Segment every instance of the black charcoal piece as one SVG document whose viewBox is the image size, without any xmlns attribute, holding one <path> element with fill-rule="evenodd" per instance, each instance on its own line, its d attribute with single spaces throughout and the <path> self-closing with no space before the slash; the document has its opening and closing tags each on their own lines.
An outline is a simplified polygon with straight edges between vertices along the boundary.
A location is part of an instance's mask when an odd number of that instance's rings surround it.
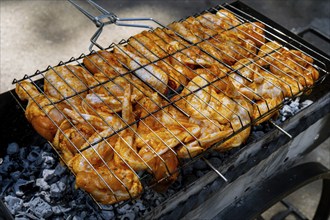
<svg viewBox="0 0 330 220">
<path fill-rule="evenodd" d="M 52 197 L 58 198 L 62 197 L 65 192 L 66 188 L 66 187 L 65 183 L 64 183 L 60 181 L 57 182 L 52 184 L 51 183 L 50 189 L 50 193 Z"/>
<path fill-rule="evenodd" d="M 8 208 L 13 215 L 14 215 L 18 212 L 17 211 L 21 209 L 23 204 L 23 200 L 19 198 L 9 195 L 4 197 L 5 203 L 6 203 Z"/>
<path fill-rule="evenodd" d="M 197 170 L 195 173 L 195 175 L 199 178 L 203 176 L 204 176 L 204 174 L 201 170 Z"/>
<path fill-rule="evenodd" d="M 193 164 L 195 165 L 193 165 L 195 169 L 202 170 L 207 169 L 207 164 L 202 160 L 198 160 Z"/>
<path fill-rule="evenodd" d="M 131 207 L 131 205 L 130 204 L 126 204 L 117 210 L 119 212 L 117 213 L 123 214 L 127 212 L 127 209 L 128 211 Z"/>
<path fill-rule="evenodd" d="M 9 144 L 8 145 L 7 150 L 7 154 L 10 155 L 16 154 L 19 153 L 19 145 L 16 143 L 11 143 Z"/>
<path fill-rule="evenodd" d="M 15 215 L 15 220 L 19 219 L 23 219 L 32 220 L 30 219 L 34 220 L 38 220 L 41 218 L 39 218 L 34 215 L 33 214 L 21 211 L 20 210 L 16 216 Z"/>
<path fill-rule="evenodd" d="M 22 179 L 18 179 L 16 183 L 15 183 L 13 187 L 14 191 L 17 196 L 22 196 L 27 192 L 31 191 L 34 188 L 35 184 L 33 180 L 29 181 Z"/>
<path fill-rule="evenodd" d="M 41 167 L 43 168 L 47 168 L 48 169 L 53 168 L 56 162 L 55 161 L 53 157 L 46 155 L 42 155 L 43 162 Z"/>
<path fill-rule="evenodd" d="M 10 179 L 4 179 L 3 181 L 2 179 L 0 186 L 1 184 L 0 197 L 6 192 L 7 188 L 11 185 L 13 181 Z"/>
<path fill-rule="evenodd" d="M 52 179 L 53 176 L 54 178 L 54 174 L 55 170 L 53 169 L 44 169 L 42 173 L 42 177 L 46 180 L 44 181 L 48 181 Z"/>
<path fill-rule="evenodd" d="M 183 175 L 191 174 L 193 171 L 193 166 L 191 165 L 187 165 L 189 166 L 185 166 L 182 170 L 183 170 L 182 173 L 183 171 Z"/>
<path fill-rule="evenodd" d="M 10 173 L 11 178 L 14 180 L 20 179 L 18 178 L 21 176 L 21 172 L 20 171 L 17 171 Z"/>
<path fill-rule="evenodd" d="M 55 167 L 54 175 L 61 177 L 59 176 L 61 176 L 65 173 L 66 169 L 65 167 L 60 164 L 56 164 L 58 165 Z"/>
<path fill-rule="evenodd" d="M 29 202 L 30 208 L 31 211 L 36 215 L 43 218 L 47 218 L 51 216 L 53 212 L 52 213 L 52 209 L 50 205 L 42 199 L 39 197 L 35 197 L 37 198 L 34 198 Z"/>
<path fill-rule="evenodd" d="M 125 213 L 123 216 L 122 215 L 120 219 L 125 220 L 134 220 L 135 218 L 135 213 L 133 212 L 129 212 Z"/>
<path fill-rule="evenodd" d="M 58 205 L 54 206 L 52 206 L 52 210 L 55 215 L 66 213 L 70 212 L 70 211 L 73 209 L 69 207 L 65 207 Z"/>
<path fill-rule="evenodd" d="M 36 178 L 36 186 L 37 186 L 42 190 L 48 190 L 50 187 L 46 181 L 42 178 L 38 178 L 37 180 Z"/>
<path fill-rule="evenodd" d="M 141 211 L 147 210 L 146 209 L 141 200 L 136 200 L 136 202 L 133 206 L 133 210 L 137 213 Z"/>
<path fill-rule="evenodd" d="M 30 165 L 30 162 L 28 160 L 24 159 L 23 159 L 21 163 L 21 167 L 25 168 L 23 169 L 28 169 Z"/>
<path fill-rule="evenodd" d="M 28 149 L 26 147 L 22 147 L 21 149 L 20 147 L 19 158 L 22 160 L 26 159 L 26 155 L 28 154 Z"/>
<path fill-rule="evenodd" d="M 114 219 L 115 215 L 113 211 L 102 211 L 101 214 L 104 219 Z"/>
<path fill-rule="evenodd" d="M 40 197 L 48 203 L 51 203 L 50 194 L 49 192 L 45 191 L 41 191 L 35 194 L 35 195 Z"/>
<path fill-rule="evenodd" d="M 216 157 L 213 157 L 209 159 L 209 162 L 216 168 L 218 168 L 221 164 L 221 160 L 220 159 Z"/>
<path fill-rule="evenodd" d="M 40 154 L 41 153 L 36 150 L 32 150 L 28 155 L 27 158 L 30 162 L 34 162 L 35 161 L 39 158 Z"/>
<path fill-rule="evenodd" d="M 14 165 L 13 160 L 12 162 L 7 154 L 3 159 L 3 161 L 1 165 L 0 166 L 0 174 L 8 175 L 14 168 Z"/>
</svg>

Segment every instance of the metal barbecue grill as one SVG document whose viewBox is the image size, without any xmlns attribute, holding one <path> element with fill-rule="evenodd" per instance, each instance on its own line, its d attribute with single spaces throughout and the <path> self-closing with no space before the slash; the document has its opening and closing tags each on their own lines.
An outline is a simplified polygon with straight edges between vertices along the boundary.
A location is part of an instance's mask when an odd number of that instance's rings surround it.
<svg viewBox="0 0 330 220">
<path fill-rule="evenodd" d="M 99 28 L 91 39 L 90 54 L 83 54 L 66 62 L 61 62 L 56 66 L 50 66 L 46 69 L 12 82 L 26 92 L 31 100 L 52 122 L 58 130 L 56 135 L 63 135 L 112 193 L 116 202 L 120 202 L 111 186 L 107 183 L 106 179 L 86 157 L 83 152 L 92 151 L 115 179 L 125 188 L 131 201 L 141 195 L 132 195 L 128 186 L 113 170 L 97 149 L 102 143 L 111 149 L 114 153 L 142 183 L 144 191 L 166 182 L 196 161 L 203 159 L 215 173 L 209 173 L 188 186 L 185 192 L 180 192 L 168 199 L 167 203 L 152 210 L 145 218 L 162 218 L 199 216 L 198 211 L 212 204 L 221 192 L 225 199 L 218 203 L 218 210 L 230 216 L 232 198 L 226 197 L 225 190 L 242 183 L 241 177 L 250 174 L 252 170 L 257 170 L 252 176 L 262 173 L 260 166 L 268 161 L 272 166 L 268 169 L 273 169 L 282 162 L 289 165 L 297 155 L 291 155 L 287 145 L 293 143 L 302 131 L 309 129 L 309 125 L 301 126 L 297 123 L 312 120 L 307 124 L 312 125 L 323 115 L 329 115 L 329 93 L 325 94 L 329 85 L 330 60 L 327 55 L 250 8 L 241 2 L 234 2 L 230 4 L 219 5 L 194 15 L 194 19 L 207 13 L 215 14 L 224 10 L 235 15 L 240 23 L 234 26 L 226 20 L 228 26 L 223 32 L 236 30 L 243 36 L 250 34 L 239 28 L 247 24 L 256 26 L 254 22 L 260 22 L 264 27 L 259 27 L 265 34 L 266 42 L 277 41 L 281 46 L 249 61 L 236 68 L 220 59 L 202 46 L 203 43 L 213 48 L 215 52 L 222 53 L 236 63 L 239 59 L 217 47 L 221 42 L 216 36 L 199 29 L 198 30 L 203 36 L 195 33 L 193 42 L 173 29 L 173 23 L 167 26 L 153 19 L 136 19 L 154 22 L 162 31 L 163 36 L 153 29 L 141 34 L 149 40 L 149 32 L 159 38 L 161 42 L 155 42 L 159 50 L 155 51 L 135 36 L 117 43 L 113 43 L 105 49 L 96 42 L 105 25 L 112 23 L 129 26 L 126 22 L 131 19 L 121 19 L 95 4 L 103 15 L 96 19 L 85 11 L 85 15 L 93 20 Z M 281 107 L 307 92 L 316 104 L 310 107 L 306 117 L 302 114 L 296 116 L 296 122 L 283 122 L 284 130 L 271 119 L 267 120 L 282 133 L 271 130 L 262 140 L 255 140 L 230 151 L 232 155 L 225 159 L 220 167 L 214 167 L 207 157 L 212 151 L 238 135 L 274 115 Z M 220 130 L 224 129 L 201 110 L 188 100 L 192 97 L 209 108 L 225 121 L 231 131 L 227 135 L 206 147 L 196 155 L 191 155 L 188 144 L 156 115 L 161 113 L 172 120 L 191 138 L 196 141 L 198 146 L 203 148 L 198 137 L 170 112 L 172 110 L 189 118 L 193 116 L 181 106 L 187 106 Z M 250 67 L 255 64 L 260 70 L 270 71 L 258 62 L 269 62 L 267 58 L 277 59 L 275 55 L 286 49 L 291 56 L 298 57 L 291 50 L 297 50 L 313 59 L 313 63 L 303 60 L 320 73 L 313 85 L 300 86 L 301 82 L 276 66 L 275 68 L 298 85 L 291 85 L 282 78 L 274 74 L 271 75 L 289 88 L 290 94 L 286 96 L 278 85 Z M 160 102 L 150 99 L 156 109 L 151 111 L 138 102 L 135 103 L 147 113 L 141 117 L 133 110 L 131 118 L 117 110 L 95 91 L 101 88 L 120 106 L 127 104 L 132 108 L 131 97 L 133 89 L 147 97 L 152 93 L 158 93 Z M 258 116 L 253 118 L 253 112 L 238 99 L 230 97 L 236 108 L 232 108 L 212 93 L 208 92 L 210 88 L 226 93 L 225 89 L 219 87 L 219 82 L 228 87 L 227 78 L 231 78 L 259 99 L 253 100 L 239 90 L 239 95 L 251 103 Z M 262 95 L 235 79 L 236 75 L 251 83 L 255 82 L 241 73 L 245 69 L 251 71 L 282 92 L 281 102 L 273 105 Z M 147 148 L 165 167 L 165 175 L 157 179 L 154 168 L 132 147 L 123 132 L 130 133 L 141 139 Z M 65 131 L 48 113 L 48 107 L 54 107 L 86 143 L 80 148 L 75 145 Z M 195 68 L 179 59 L 179 55 L 193 61 L 202 70 L 213 76 L 212 80 L 202 77 L 203 85 L 198 84 L 182 73 L 167 58 L 174 60 L 197 76 L 201 76 Z M 144 172 L 137 171 L 109 140 L 117 135 L 133 155 L 138 160 L 147 168 Z M 123 74 L 105 58 L 100 51 L 93 50 L 93 46 L 111 53 L 116 51 L 131 59 L 136 68 L 131 68 L 118 57 L 116 61 L 127 71 Z M 118 118 L 122 125 L 118 130 L 84 98 L 87 93 Z M 164 64 L 171 71 L 188 81 L 194 89 L 187 88 L 172 75 L 168 75 L 170 83 L 163 82 L 151 69 Z M 135 130 L 140 123 L 166 148 L 158 151 Z M 81 100 L 86 109 L 92 110 L 91 115 L 99 117 L 101 125 L 108 127 L 103 132 L 74 104 L 74 100 Z M 58 67 L 65 67 L 85 88 L 77 91 L 71 83 L 58 71 Z M 153 119 L 173 140 L 176 144 L 172 146 L 145 122 Z M 64 94 L 45 74 L 50 70 L 70 89 L 69 93 Z M 40 104 L 32 93 L 23 86 L 26 81 L 32 83 L 45 98 L 47 104 Z M 87 124 L 97 134 L 93 140 L 85 136 L 77 125 L 77 120 Z M 217 105 L 221 106 L 234 116 L 228 117 L 200 97 L 199 93 L 206 93 Z M 110 78 L 99 65 L 90 58 L 95 55 L 118 75 Z M 87 60 L 101 72 L 106 79 L 100 80 L 94 77 L 83 61 Z M 79 66 L 94 80 L 95 84 L 89 85 L 71 66 Z M 243 58 L 249 58 L 250 51 L 245 47 L 229 40 L 237 46 L 233 52 Z M 203 61 L 207 58 L 222 66 L 221 76 L 206 66 Z M 160 46 L 167 43 L 166 39 L 176 40 L 180 48 L 171 53 Z M 129 93 L 129 100 L 118 96 L 106 86 L 109 82 L 120 88 L 125 94 Z M 177 158 L 179 165 L 174 169 L 170 167 L 163 157 L 166 152 Z M 144 71 L 152 79 L 156 79 L 163 91 L 148 83 L 137 71 Z M 306 85 L 308 80 L 305 76 L 293 69 L 281 60 L 276 61 L 298 75 Z M 47 82 L 59 97 L 56 101 L 46 93 L 44 87 Z M 239 36 L 240 41 L 258 51 L 260 47 Z M 196 58 L 184 52 L 192 48 L 197 48 L 200 52 Z M 256 31 L 257 37 L 250 36 L 251 40 L 266 45 L 258 37 L 263 37 Z M 60 109 L 59 104 L 65 104 L 71 108 L 70 114 Z M 11 93 L 22 108 L 26 109 L 26 103 L 20 101 L 16 94 Z M 250 117 L 247 121 L 234 109 L 239 109 Z M 59 148 L 54 145 L 54 150 L 62 157 L 62 161 L 67 162 Z M 178 214 L 174 207 L 180 203 L 185 207 Z M 182 157 L 178 152 L 178 144 L 188 156 Z M 329 131 L 322 131 L 320 141 L 329 135 Z M 261 110 L 258 101 L 265 104 L 267 111 Z M 297 66 L 305 71 L 311 71 L 295 61 Z M 125 88 L 117 82 L 119 78 L 126 82 Z M 211 213 L 202 217 L 215 217 L 218 213 Z M 136 54 L 148 62 L 143 63 L 137 59 Z M 139 49 L 131 43 L 132 39 L 139 44 Z M 238 121 L 239 125 L 233 125 L 233 117 Z M 318 113 L 311 119 L 306 118 L 316 112 Z M 196 211 L 188 210 L 188 207 L 196 207 Z M 188 17 L 177 22 L 188 22 Z M 110 208 L 99 204 L 100 209 Z M 303 154 L 307 150 L 303 148 L 299 153 Z M 139 27 L 149 28 L 148 24 Z M 134 51 L 125 50 L 128 46 Z M 216 26 L 212 21 L 205 18 L 209 22 Z M 283 154 L 280 149 L 286 149 Z M 239 193 L 233 191 L 233 196 Z M 212 44 L 210 40 L 219 44 Z M 219 175 L 222 180 L 216 179 Z M 198 25 L 202 25 L 198 19 Z M 213 188 L 207 188 L 211 184 Z M 108 18 L 106 22 L 101 21 Z M 141 51 L 142 47 L 146 52 Z"/>
</svg>

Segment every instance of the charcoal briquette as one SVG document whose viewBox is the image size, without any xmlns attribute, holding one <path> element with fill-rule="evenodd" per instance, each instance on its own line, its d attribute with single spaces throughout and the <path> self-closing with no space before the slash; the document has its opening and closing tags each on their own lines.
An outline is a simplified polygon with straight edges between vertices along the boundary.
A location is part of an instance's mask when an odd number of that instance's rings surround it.
<svg viewBox="0 0 330 220">
<path fill-rule="evenodd" d="M 204 174 L 201 170 L 197 170 L 195 173 L 195 175 L 199 178 L 203 176 Z"/>
<path fill-rule="evenodd" d="M 209 159 L 209 162 L 216 168 L 218 168 L 221 164 L 222 161 L 218 158 L 217 157 L 213 157 Z"/>
<path fill-rule="evenodd" d="M 113 211 L 102 211 L 101 214 L 104 219 L 113 219 L 115 215 Z"/>
<path fill-rule="evenodd" d="M 52 207 L 45 201 L 39 197 L 38 197 L 31 199 L 30 203 L 29 201 L 30 209 L 34 214 L 43 218 L 47 218 L 51 216 L 52 214 Z"/>
<path fill-rule="evenodd" d="M 40 154 L 38 151 L 34 150 L 33 150 L 28 154 L 27 158 L 30 162 L 34 162 L 39 158 Z"/>
<path fill-rule="evenodd" d="M 59 177 L 63 175 L 63 174 L 66 170 L 66 168 L 60 164 L 56 164 L 58 165 L 55 167 L 54 175 L 59 176 Z"/>
<path fill-rule="evenodd" d="M 59 181 L 58 182 L 51 184 L 50 189 L 50 193 L 52 197 L 58 198 L 62 197 L 62 196 L 65 192 L 66 186 L 63 182 Z"/>
<path fill-rule="evenodd" d="M 63 206 L 57 205 L 56 206 L 52 206 L 52 212 L 56 215 L 67 212 L 71 210 L 71 208 L 64 208 Z"/>
<path fill-rule="evenodd" d="M 118 209 L 118 213 L 123 214 L 127 212 L 127 210 L 129 210 L 131 206 L 132 205 L 126 204 L 125 205 Z"/>
<path fill-rule="evenodd" d="M 198 160 L 193 164 L 195 165 L 193 165 L 195 169 L 202 170 L 206 169 L 207 168 L 207 164 L 203 161 L 202 160 Z"/>
<path fill-rule="evenodd" d="M 50 187 L 46 181 L 42 178 L 38 178 L 37 180 L 36 178 L 36 186 L 37 186 L 42 190 L 48 190 Z"/>
<path fill-rule="evenodd" d="M 23 196 L 27 190 L 28 191 L 29 191 L 34 188 L 35 184 L 34 181 L 29 181 L 22 179 L 18 179 L 16 183 L 15 183 L 13 187 L 14 191 L 17 196 Z"/>
<path fill-rule="evenodd" d="M 5 203 L 6 203 L 8 208 L 11 213 L 11 214 L 15 215 L 17 211 L 21 209 L 23 204 L 23 200 L 19 198 L 9 195 L 4 197 Z"/>
<path fill-rule="evenodd" d="M 134 220 L 135 218 L 135 213 L 133 212 L 129 212 L 125 213 L 123 216 L 122 215 L 120 219 L 125 220 Z"/>
<path fill-rule="evenodd" d="M 18 144 L 14 142 L 15 143 L 12 143 L 8 144 L 7 150 L 7 154 L 10 155 L 16 154 L 19 153 L 19 146 Z"/>
<path fill-rule="evenodd" d="M 45 168 L 49 169 L 54 167 L 52 166 L 56 165 L 54 164 L 56 163 L 53 157 L 49 156 L 42 156 L 43 160 L 42 166 L 40 167 Z"/>
<path fill-rule="evenodd" d="M 23 148 L 20 148 L 19 154 L 19 158 L 22 160 L 25 160 L 28 153 L 28 151 L 26 147 L 21 147 Z"/>
<path fill-rule="evenodd" d="M 10 173 L 11 178 L 14 180 L 20 179 L 18 178 L 21 176 L 21 172 L 20 171 L 17 171 Z"/>
<path fill-rule="evenodd" d="M 53 169 L 44 169 L 42 173 L 42 177 L 46 180 L 44 181 L 48 181 L 51 180 L 54 175 L 55 170 Z"/>
</svg>

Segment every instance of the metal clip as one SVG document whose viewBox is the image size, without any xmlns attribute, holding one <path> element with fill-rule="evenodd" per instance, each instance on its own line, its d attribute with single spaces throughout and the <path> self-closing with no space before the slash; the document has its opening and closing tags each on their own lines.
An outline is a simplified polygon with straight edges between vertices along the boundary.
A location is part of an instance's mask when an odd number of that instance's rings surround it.
<svg viewBox="0 0 330 220">
<path fill-rule="evenodd" d="M 153 29 L 153 27 L 147 25 L 135 24 L 125 23 L 123 22 L 132 21 L 153 21 L 156 23 L 158 23 L 153 20 L 153 18 L 121 18 L 117 17 L 114 13 L 108 11 L 96 3 L 91 0 L 87 0 L 88 3 L 93 6 L 99 11 L 103 14 L 98 16 L 94 16 L 84 9 L 79 5 L 72 0 L 67 0 L 72 4 L 88 18 L 98 27 L 97 31 L 95 32 L 90 41 L 91 41 L 91 46 L 90 44 L 89 50 L 92 51 L 93 46 L 97 46 L 99 49 L 104 50 L 104 48 L 96 42 L 103 30 L 103 27 L 109 24 L 114 24 L 118 26 L 122 26 L 133 27 L 142 28 Z"/>
<path fill-rule="evenodd" d="M 216 169 L 206 158 L 202 157 L 202 158 L 211 169 L 215 172 L 226 182 L 228 182 L 227 178 L 222 174 L 221 173 L 221 172 Z"/>
<path fill-rule="evenodd" d="M 291 135 L 286 131 L 275 123 L 273 120 L 269 120 L 270 123 L 276 128 L 291 139 L 292 139 L 292 135 Z"/>
</svg>

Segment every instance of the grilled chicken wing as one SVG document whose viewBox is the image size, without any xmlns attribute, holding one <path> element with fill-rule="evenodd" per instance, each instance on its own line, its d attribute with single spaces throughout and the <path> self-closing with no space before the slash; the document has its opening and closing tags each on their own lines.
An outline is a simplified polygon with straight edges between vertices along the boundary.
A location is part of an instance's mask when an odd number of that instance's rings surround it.
<svg viewBox="0 0 330 220">
<path fill-rule="evenodd" d="M 26 108 L 25 115 L 27 119 L 32 125 L 35 130 L 42 136 L 48 140 L 52 141 L 55 135 L 58 128 L 65 118 L 61 112 L 64 107 L 63 103 L 53 104 L 56 100 L 51 97 L 45 96 L 39 93 L 35 86 L 28 82 L 24 81 L 17 84 L 16 88 L 16 92 L 22 100 L 28 100 L 28 104 Z"/>
<path fill-rule="evenodd" d="M 53 143 L 54 147 L 60 152 L 64 161 L 67 162 L 74 157 L 74 156 L 83 145 L 94 132 L 95 132 L 92 127 L 87 124 L 78 124 L 74 125 L 69 122 L 68 120 L 64 120 L 59 127 L 54 138 Z"/>
<path fill-rule="evenodd" d="M 234 14 L 225 9 L 221 9 L 215 14 L 221 19 L 221 23 L 219 25 L 225 29 L 228 29 L 237 26 L 241 23 Z"/>
<path fill-rule="evenodd" d="M 262 115 L 272 110 L 280 104 L 285 97 L 289 96 L 290 90 L 293 86 L 287 84 L 285 80 L 273 76 L 268 72 L 260 68 L 257 64 L 252 62 L 254 60 L 248 59 L 241 59 L 232 67 L 240 72 L 240 75 L 235 73 L 231 79 L 236 88 L 243 94 L 246 96 L 251 103 L 255 103 L 253 106 L 253 114 L 251 115 L 253 119 L 258 119 Z M 258 121 L 257 124 L 261 123 L 273 116 L 278 112 L 274 112 Z M 244 75 L 245 79 L 242 77 Z M 248 81 L 248 79 L 252 81 Z"/>
<path fill-rule="evenodd" d="M 104 204 L 113 204 L 125 200 L 139 196 L 142 192 L 142 186 L 137 175 L 131 170 L 126 167 L 121 167 L 113 163 L 109 163 L 109 165 L 96 168 L 96 170 L 84 171 L 77 173 L 76 178 L 76 183 L 77 187 L 81 188 L 92 195 L 96 200 Z"/>
<path fill-rule="evenodd" d="M 317 80 L 319 76 L 318 73 L 311 65 L 313 61 L 312 59 L 301 52 L 296 50 L 284 50 L 278 58 L 273 61 L 270 67 L 271 72 L 277 75 L 282 76 L 291 76 L 295 78 L 301 85 L 305 87 L 309 87 L 313 85 L 315 80 Z"/>
<path fill-rule="evenodd" d="M 114 54 L 110 52 L 103 50 L 101 51 L 95 52 L 95 53 L 91 55 L 84 58 L 83 61 L 84 64 L 89 71 L 94 74 L 101 72 L 107 76 L 111 77 L 114 76 L 124 74 L 129 71 L 128 70 L 122 66 L 126 64 L 126 59 L 123 55 L 119 54 Z"/>
<path fill-rule="evenodd" d="M 148 167 L 146 163 L 138 154 L 136 143 L 135 144 L 137 125 L 135 124 L 131 125 L 135 120 L 133 113 L 132 105 L 131 101 L 131 93 L 132 93 L 130 85 L 128 84 L 125 89 L 125 97 L 123 101 L 122 115 L 123 119 L 127 125 L 130 125 L 130 127 L 119 133 L 120 138 L 118 140 L 115 146 L 115 148 L 118 154 L 114 154 L 114 160 L 116 164 L 123 166 L 127 165 L 135 170 L 144 170 Z"/>
<path fill-rule="evenodd" d="M 115 49 L 115 52 L 120 54 L 124 54 L 127 58 L 127 64 L 130 69 L 134 71 L 136 76 L 159 92 L 164 94 L 166 92 L 167 88 L 168 81 L 168 77 L 167 73 L 162 70 L 161 68 L 154 64 L 150 64 L 150 62 L 146 59 L 136 55 L 129 51 L 124 47 L 121 47 L 121 49 Z"/>
<path fill-rule="evenodd" d="M 265 32 L 264 34 L 265 25 L 259 22 L 247 22 L 249 23 L 245 23 L 232 30 L 233 31 L 235 31 L 238 35 L 242 34 L 244 37 L 244 39 L 248 39 L 254 42 L 257 47 L 260 47 L 265 44 L 266 39 L 265 38 Z"/>
<path fill-rule="evenodd" d="M 47 71 L 45 75 L 44 86 L 45 94 L 58 100 L 68 99 L 64 101 L 71 109 L 74 106 L 79 106 L 83 97 L 87 94 L 87 83 L 85 79 L 86 71 L 81 67 L 69 65 L 67 66 L 61 66 L 53 68 Z M 80 92 L 82 94 L 75 95 Z"/>
<path fill-rule="evenodd" d="M 180 144 L 184 144 L 196 139 L 195 137 L 199 136 L 200 132 L 199 126 L 189 123 L 189 119 L 178 111 L 177 109 L 170 107 L 160 110 L 162 108 L 163 102 L 156 92 L 152 97 L 143 99 L 138 103 L 140 104 L 136 112 L 139 112 L 139 117 L 143 119 L 138 123 L 138 129 L 139 137 L 136 141 L 137 147 L 140 149 L 139 154 L 148 165 L 151 170 L 147 170 L 154 175 L 155 181 L 162 181 L 156 185 L 156 190 L 163 191 L 169 186 L 169 184 L 175 181 L 178 175 L 177 170 L 179 164 L 174 148 Z M 152 112 L 157 112 L 152 115 L 148 115 Z"/>
<path fill-rule="evenodd" d="M 223 143 L 217 147 L 213 148 L 216 150 L 224 151 L 234 147 L 237 147 L 245 143 L 250 134 L 251 130 L 251 126 L 247 125 L 251 125 L 251 118 L 253 113 L 253 109 L 251 105 L 248 101 L 243 98 L 236 98 L 235 100 L 237 103 L 237 108 L 236 112 L 237 113 L 232 116 L 230 125 L 232 130 L 237 133 L 236 135 L 230 138 Z M 249 127 L 243 128 L 246 126 L 248 126 Z"/>
<path fill-rule="evenodd" d="M 178 71 L 176 69 L 170 62 L 170 58 L 163 58 L 169 54 L 165 49 L 164 45 L 163 45 L 165 41 L 160 41 L 162 40 L 150 32 L 145 31 L 141 33 L 130 38 L 127 48 L 132 52 L 139 56 L 143 55 L 145 57 L 151 62 L 155 61 L 162 58 L 164 59 L 155 63 L 158 66 L 165 72 L 169 75 L 168 82 L 169 87 L 175 90 L 181 85 L 186 85 L 186 80 L 184 76 Z M 152 39 L 156 40 L 163 48 L 159 46 Z"/>
<path fill-rule="evenodd" d="M 182 92 L 182 95 L 188 95 L 186 99 L 178 102 L 178 106 L 189 114 L 190 116 L 189 122 L 201 126 L 201 134 L 198 139 L 178 149 L 178 153 L 179 157 L 193 157 L 200 153 L 215 143 L 225 138 L 233 132 L 230 125 L 233 117 L 236 113 L 238 104 L 223 93 L 217 93 L 213 86 L 207 86 L 213 80 L 212 76 L 205 74 L 201 74 L 193 79 Z"/>
</svg>

